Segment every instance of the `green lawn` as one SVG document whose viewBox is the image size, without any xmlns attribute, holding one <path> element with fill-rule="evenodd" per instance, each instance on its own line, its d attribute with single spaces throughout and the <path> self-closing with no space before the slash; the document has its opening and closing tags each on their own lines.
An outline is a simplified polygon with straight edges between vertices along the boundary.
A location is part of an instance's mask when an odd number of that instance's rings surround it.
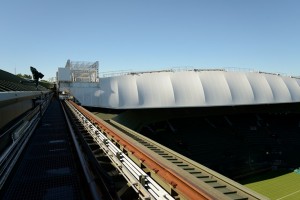
<svg viewBox="0 0 300 200">
<path fill-rule="evenodd" d="M 99 112 L 93 112 L 93 114 L 104 120 L 110 119 L 118 115 L 116 114 L 105 113 Z"/>
<path fill-rule="evenodd" d="M 300 200 L 300 174 L 298 174 L 294 172 L 291 172 L 275 177 L 256 182 L 245 184 L 245 186 L 271 199 L 272 200 Z"/>
</svg>

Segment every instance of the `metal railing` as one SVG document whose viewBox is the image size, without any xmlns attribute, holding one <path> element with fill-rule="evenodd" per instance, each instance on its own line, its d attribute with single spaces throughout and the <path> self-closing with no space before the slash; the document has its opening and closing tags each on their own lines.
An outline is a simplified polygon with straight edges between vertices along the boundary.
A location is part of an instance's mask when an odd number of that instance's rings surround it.
<svg viewBox="0 0 300 200">
<path fill-rule="evenodd" d="M 47 99 L 45 99 L 34 109 L 24 117 L 17 123 L 6 131 L 2 136 L 9 135 L 12 140 L 12 142 L 3 152 L 0 156 L 0 190 L 1 190 L 20 156 L 30 138 L 42 116 L 47 108 L 52 97 L 50 94 Z"/>
<path fill-rule="evenodd" d="M 86 117 L 70 103 L 66 101 L 67 106 L 70 108 L 75 115 L 81 122 L 91 135 L 99 146 L 107 156 L 112 162 L 118 171 L 119 171 L 132 187 L 139 195 L 141 199 L 164 199 L 168 200 L 170 199 L 175 199 L 170 195 L 158 184 L 150 177 L 137 165 L 120 149 L 110 140 L 106 136 L 102 131 L 101 131 Z"/>
<path fill-rule="evenodd" d="M 253 68 L 230 67 L 199 67 L 185 66 L 181 66 L 179 67 L 171 67 L 159 70 L 148 70 L 142 71 L 126 70 L 112 71 L 104 72 L 100 73 L 100 78 L 111 77 L 126 75 L 135 75 L 147 73 L 164 72 L 174 72 L 193 71 L 198 71 L 196 72 L 205 71 L 215 71 L 234 72 L 247 72 L 260 73 L 277 75 L 284 76 L 290 76 L 286 73 L 277 72 L 273 73 L 256 70 Z M 297 76 L 291 76 L 289 77 L 296 78 L 300 78 Z"/>
</svg>

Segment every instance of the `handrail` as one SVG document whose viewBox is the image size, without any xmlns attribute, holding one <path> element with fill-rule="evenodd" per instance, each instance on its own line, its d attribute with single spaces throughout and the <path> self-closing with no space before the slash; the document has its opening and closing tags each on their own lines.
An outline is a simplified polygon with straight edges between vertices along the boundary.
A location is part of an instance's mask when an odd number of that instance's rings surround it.
<svg viewBox="0 0 300 200">
<path fill-rule="evenodd" d="M 11 132 L 5 132 L 9 134 L 10 134 L 13 139 L 13 141 L 11 145 L 0 155 L 0 189 L 2 188 L 4 184 L 14 167 L 22 152 L 30 138 L 42 116 L 49 104 L 52 97 L 52 95 L 51 95 L 44 101 L 30 113 L 28 114 L 21 120 L 24 123 L 18 123 L 19 127 L 13 127 L 15 128 L 14 130 L 10 129 L 8 130 Z M 20 126 L 22 129 L 21 132 L 22 132 L 19 137 L 15 138 L 14 134 Z M 22 128 L 21 126 L 23 125 L 24 125 Z"/>
<path fill-rule="evenodd" d="M 71 104 L 82 113 L 90 120 L 95 124 L 103 131 L 108 134 L 112 137 L 128 151 L 135 155 L 141 162 L 149 168 L 155 171 L 157 175 L 159 175 L 166 183 L 171 185 L 175 189 L 188 199 L 215 199 L 208 192 L 193 184 L 183 178 L 173 170 L 164 165 L 161 161 L 157 159 L 133 145 L 131 142 L 117 134 L 109 127 L 102 122 L 99 118 L 97 118 L 85 109 L 83 107 L 79 106 L 73 102 L 70 101 Z"/>
<path fill-rule="evenodd" d="M 139 167 L 124 153 L 111 141 L 90 121 L 87 116 L 86 116 L 78 110 L 79 109 L 69 102 L 66 103 L 75 115 L 76 115 L 77 119 L 81 121 L 85 127 L 85 128 L 93 138 L 94 140 L 108 157 L 117 168 L 121 174 L 123 174 L 124 178 L 131 184 L 133 189 L 135 189 L 137 193 L 141 194 L 141 199 L 150 199 L 148 198 L 172 200 L 173 199 L 170 194 L 169 194 L 161 187 Z"/>
</svg>

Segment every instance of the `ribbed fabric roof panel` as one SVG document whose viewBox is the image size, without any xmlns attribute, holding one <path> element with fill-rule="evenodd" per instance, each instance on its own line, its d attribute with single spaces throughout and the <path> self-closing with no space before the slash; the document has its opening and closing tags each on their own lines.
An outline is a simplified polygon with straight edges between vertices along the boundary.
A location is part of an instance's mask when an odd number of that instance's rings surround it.
<svg viewBox="0 0 300 200">
<path fill-rule="evenodd" d="M 300 80 L 295 78 L 270 74 L 251 72 L 242 72 L 210 71 L 182 71 L 180 72 L 155 72 L 131 74 L 120 76 L 102 78 L 100 81 L 100 87 L 71 89 L 74 96 L 85 106 L 100 107 L 118 109 L 151 108 L 191 107 L 226 106 L 263 104 L 291 103 L 300 102 Z M 94 99 L 88 102 L 86 99 Z"/>
</svg>

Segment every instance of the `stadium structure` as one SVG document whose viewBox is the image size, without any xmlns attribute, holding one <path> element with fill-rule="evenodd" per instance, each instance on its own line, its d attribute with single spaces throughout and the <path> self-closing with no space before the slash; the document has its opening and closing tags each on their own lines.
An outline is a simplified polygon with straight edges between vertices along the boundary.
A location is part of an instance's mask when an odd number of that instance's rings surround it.
<svg viewBox="0 0 300 200">
<path fill-rule="evenodd" d="M 250 70 L 220 69 L 176 69 L 140 72 L 121 72 L 99 77 L 99 62 L 77 62 L 68 60 L 64 68 L 58 68 L 56 85 L 50 89 L 43 87 L 37 78 L 34 82 L 20 78 L 0 70 L 0 110 L 2 114 L 0 124 L 0 199 L 55 199 L 59 198 L 102 199 L 184 199 L 257 200 L 299 198 L 299 186 L 300 179 L 298 173 L 300 162 L 298 158 L 300 134 L 300 78 L 296 77 Z M 291 182 L 269 184 L 267 192 L 260 190 L 253 190 L 241 184 L 250 183 L 253 177 L 273 177 L 281 173 L 287 173 L 286 180 Z"/>
<path fill-rule="evenodd" d="M 121 113 L 114 120 L 159 142 L 207 166 L 232 178 L 240 178 L 256 173 L 280 167 L 297 167 L 300 163 L 295 157 L 295 152 L 299 152 L 300 126 L 299 110 L 300 96 L 300 78 L 281 75 L 277 73 L 270 73 L 255 71 L 249 71 L 217 69 L 195 69 L 177 70 L 169 70 L 142 72 L 132 72 L 121 75 L 101 78 L 99 83 L 87 83 L 71 82 L 70 87 L 61 89 L 69 91 L 81 105 L 93 108 L 103 108 Z"/>
<path fill-rule="evenodd" d="M 300 82 L 299 78 L 293 77 L 283 76 L 276 74 L 261 72 L 240 72 L 228 71 L 224 69 L 207 70 L 203 69 L 196 69 L 181 71 L 170 70 L 129 73 L 120 76 L 106 77 L 101 78 L 101 84 L 97 81 L 92 81 L 84 82 L 71 79 L 74 75 L 71 67 L 69 71 L 68 65 L 64 68 L 59 68 L 58 75 L 58 82 L 60 91 L 68 91 L 77 98 L 82 105 L 92 107 L 96 107 L 116 109 L 134 109 L 159 108 L 207 107 L 226 106 L 259 105 L 268 104 L 296 103 L 300 101 L 299 86 Z M 69 87 L 64 86 L 64 82 L 68 82 Z M 82 74 L 85 74 L 86 70 L 82 70 Z M 82 75 L 77 71 L 79 77 L 82 77 Z"/>
<path fill-rule="evenodd" d="M 65 68 L 58 68 L 57 76 L 57 80 L 59 91 L 63 93 L 64 94 L 69 93 L 69 88 L 74 88 L 74 84 L 79 83 L 78 85 L 90 85 L 87 83 L 91 83 L 93 85 L 99 83 L 99 63 L 98 61 L 94 62 L 78 61 L 73 61 L 67 60 L 67 62 L 65 66 Z"/>
</svg>

